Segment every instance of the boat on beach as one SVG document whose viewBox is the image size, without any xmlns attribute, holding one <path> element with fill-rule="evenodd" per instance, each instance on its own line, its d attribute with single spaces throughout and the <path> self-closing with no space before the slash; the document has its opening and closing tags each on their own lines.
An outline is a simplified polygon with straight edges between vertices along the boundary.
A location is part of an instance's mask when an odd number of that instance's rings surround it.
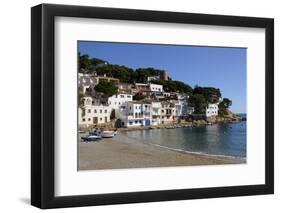
<svg viewBox="0 0 281 213">
<path fill-rule="evenodd" d="M 117 133 L 114 132 L 116 131 L 104 130 L 106 131 L 102 131 L 100 135 L 102 138 L 113 138 Z"/>
<path fill-rule="evenodd" d="M 88 134 L 90 135 L 83 136 L 81 137 L 82 141 L 88 142 L 93 141 L 98 141 L 102 139 L 102 137 L 98 135 L 94 135 Z"/>
<path fill-rule="evenodd" d="M 166 129 L 174 129 L 176 127 L 172 126 L 167 126 Z"/>
<path fill-rule="evenodd" d="M 117 129 L 107 128 L 102 128 L 99 135 L 103 138 L 113 138 L 116 134 L 117 136 Z"/>
</svg>

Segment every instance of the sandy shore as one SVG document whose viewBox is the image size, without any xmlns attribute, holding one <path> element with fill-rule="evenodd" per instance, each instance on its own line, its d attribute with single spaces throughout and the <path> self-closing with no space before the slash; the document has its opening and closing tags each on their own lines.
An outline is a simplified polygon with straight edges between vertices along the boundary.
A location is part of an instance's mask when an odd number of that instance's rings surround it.
<svg viewBox="0 0 281 213">
<path fill-rule="evenodd" d="M 208 165 L 223 164 L 230 164 L 245 163 L 243 160 L 237 159 L 210 156 L 206 155 L 194 154 L 171 150 L 170 149 L 157 146 L 146 143 L 129 138 L 120 132 L 118 135 L 111 139 L 104 139 L 98 142 L 91 142 L 87 143 L 83 142 L 79 142 L 79 170 L 111 169 L 132 168 L 162 167 L 173 166 Z"/>
</svg>

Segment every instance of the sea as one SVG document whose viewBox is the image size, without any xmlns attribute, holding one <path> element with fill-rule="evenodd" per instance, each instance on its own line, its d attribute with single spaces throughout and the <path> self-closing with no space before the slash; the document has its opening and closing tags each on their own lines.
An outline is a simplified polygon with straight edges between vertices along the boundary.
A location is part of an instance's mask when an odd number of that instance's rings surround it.
<svg viewBox="0 0 281 213">
<path fill-rule="evenodd" d="M 247 137 L 247 128 L 246 121 L 243 121 L 235 123 L 216 124 L 199 127 L 184 127 L 172 129 L 155 129 L 147 130 L 129 131 L 124 133 L 128 136 L 127 137 L 138 140 L 155 145 L 164 147 L 169 149 L 191 153 L 205 154 L 208 155 L 230 157 L 237 158 L 246 159 Z M 244 113 L 244 117 L 246 116 Z"/>
</svg>

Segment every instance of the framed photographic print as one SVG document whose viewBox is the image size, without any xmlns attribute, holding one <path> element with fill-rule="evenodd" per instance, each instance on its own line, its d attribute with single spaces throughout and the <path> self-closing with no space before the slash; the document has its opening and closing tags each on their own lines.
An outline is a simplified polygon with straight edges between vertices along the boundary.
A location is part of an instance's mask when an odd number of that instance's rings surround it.
<svg viewBox="0 0 281 213">
<path fill-rule="evenodd" d="M 244 17 L 155 11 L 43 4 L 31 8 L 31 38 L 32 44 L 31 83 L 32 106 L 31 175 L 31 204 L 40 208 L 53 208 L 191 199 L 268 194 L 274 193 L 274 20 L 269 18 Z"/>
</svg>

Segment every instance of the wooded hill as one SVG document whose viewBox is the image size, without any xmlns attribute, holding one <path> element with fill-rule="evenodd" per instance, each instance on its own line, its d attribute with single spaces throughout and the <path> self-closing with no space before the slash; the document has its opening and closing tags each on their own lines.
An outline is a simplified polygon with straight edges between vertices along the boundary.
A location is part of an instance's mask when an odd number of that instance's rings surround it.
<svg viewBox="0 0 281 213">
<path fill-rule="evenodd" d="M 81 55 L 80 53 L 78 54 L 79 60 L 79 73 L 90 74 L 96 73 L 98 75 L 102 75 L 106 74 L 106 76 L 111 77 L 118 78 L 120 82 L 129 83 L 147 83 L 148 77 L 155 76 L 160 76 L 164 74 L 164 70 L 156 69 L 151 67 L 147 68 L 139 68 L 135 69 L 122 65 L 110 64 L 108 61 L 96 58 L 92 58 L 87 55 Z M 167 81 L 159 79 L 152 80 L 151 83 L 159 84 L 163 85 L 164 91 L 169 92 L 176 92 L 185 93 L 190 96 L 189 102 L 195 107 L 195 113 L 203 113 L 208 103 L 218 103 L 222 95 L 219 88 L 209 87 L 204 87 L 196 86 L 193 88 L 188 84 L 184 82 L 178 81 L 173 80 L 169 77 Z M 230 99 L 224 98 L 219 105 L 219 114 L 223 116 L 232 103 Z M 114 85 L 106 85 L 106 88 L 110 87 L 110 89 Z M 102 90 L 102 85 L 96 89 Z"/>
</svg>

